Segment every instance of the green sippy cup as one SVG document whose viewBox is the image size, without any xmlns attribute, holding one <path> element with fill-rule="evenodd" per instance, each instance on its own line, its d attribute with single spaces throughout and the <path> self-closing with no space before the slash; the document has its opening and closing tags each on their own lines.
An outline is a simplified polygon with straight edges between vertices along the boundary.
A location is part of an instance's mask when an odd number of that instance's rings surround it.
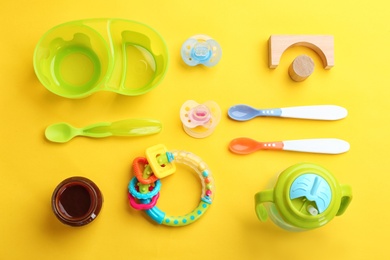
<svg viewBox="0 0 390 260">
<path fill-rule="evenodd" d="M 255 208 L 257 216 L 261 221 L 266 221 L 269 215 L 274 223 L 285 230 L 292 231 L 302 231 L 314 229 L 323 226 L 333 219 L 333 217 L 343 214 L 352 199 L 352 194 L 351 187 L 347 185 L 340 185 L 331 173 L 319 165 L 308 163 L 301 163 L 292 166 L 283 171 L 278 177 L 273 189 L 269 189 L 259 192 L 255 196 Z"/>
</svg>

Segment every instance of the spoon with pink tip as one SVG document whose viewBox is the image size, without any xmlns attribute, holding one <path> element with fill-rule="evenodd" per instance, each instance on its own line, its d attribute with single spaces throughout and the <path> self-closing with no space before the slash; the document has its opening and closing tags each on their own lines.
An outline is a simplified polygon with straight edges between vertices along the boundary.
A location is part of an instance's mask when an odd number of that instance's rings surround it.
<svg viewBox="0 0 390 260">
<path fill-rule="evenodd" d="M 248 138 L 243 137 L 234 139 L 229 143 L 229 148 L 231 152 L 238 154 L 249 154 L 255 152 L 259 150 L 282 150 L 300 152 L 316 153 L 329 154 L 338 154 L 343 153 L 348 151 L 350 147 L 349 143 L 343 140 L 334 138 L 307 139 L 297 140 L 282 141 L 270 142 L 259 142 L 255 140 Z"/>
</svg>

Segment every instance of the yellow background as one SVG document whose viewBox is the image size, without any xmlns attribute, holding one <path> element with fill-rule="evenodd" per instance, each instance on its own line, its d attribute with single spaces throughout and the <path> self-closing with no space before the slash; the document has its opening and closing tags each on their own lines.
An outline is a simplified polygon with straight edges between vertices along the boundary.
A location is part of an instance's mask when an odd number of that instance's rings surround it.
<svg viewBox="0 0 390 260">
<path fill-rule="evenodd" d="M 388 158 L 390 93 L 389 65 L 390 27 L 389 4 L 385 1 L 302 1 L 256 1 L 252 0 L 232 1 L 173 1 L 128 1 L 122 0 L 100 1 L 38 1 L 3 1 L 0 5 L 1 38 L 0 45 L 1 112 L 0 185 L 0 259 L 314 259 L 389 259 L 389 195 L 390 167 Z M 102 17 L 121 18 L 142 22 L 157 30 L 166 41 L 170 54 L 170 63 L 166 77 L 156 89 L 142 96 L 130 97 L 101 92 L 80 100 L 62 98 L 47 91 L 35 76 L 32 64 L 33 51 L 40 37 L 53 26 L 73 20 Z M 144 155 L 145 148 L 162 142 L 171 150 L 186 150 L 199 155 L 210 167 L 216 181 L 215 201 L 204 217 L 194 224 L 181 228 L 170 228 L 152 223 L 143 213 L 131 209 L 127 202 L 126 189 L 131 176 L 131 162 L 135 157 Z M 320 164 L 332 172 L 340 182 L 352 185 L 354 198 L 345 213 L 320 229 L 299 233 L 290 233 L 278 228 L 270 221 L 262 223 L 256 219 L 253 195 L 264 188 L 271 177 L 288 167 L 299 162 L 310 162 Z M 55 186 L 64 179 L 78 174 L 91 179 L 102 189 L 105 201 L 100 216 L 91 224 L 81 228 L 72 228 L 61 224 L 51 212 L 50 199 Z M 79 127 L 98 122 L 141 117 L 155 118 L 163 123 L 163 131 L 156 135 L 138 138 L 108 138 L 99 140 L 79 137 L 66 144 L 53 144 L 44 139 L 44 130 L 49 124 L 65 121 Z M 350 152 L 340 155 L 327 155 L 264 151 L 245 156 L 232 155 L 227 148 L 229 140 L 242 136 L 268 141 L 329 137 L 341 138 L 351 143 Z M 348 108 L 348 118 L 333 122 L 270 118 L 260 118 L 244 123 L 232 121 L 227 116 L 228 107 L 241 103 L 263 108 L 323 104 L 334 104 Z M 280 65 L 274 71 L 268 68 L 268 37 L 273 34 L 329 34 L 335 37 L 335 67 L 325 71 L 317 54 L 307 48 L 293 47 L 283 54 Z M 179 116 L 180 106 L 189 98 L 200 102 L 215 100 L 221 108 L 223 116 L 213 135 L 204 139 L 194 139 L 184 133 Z M 177 174 L 164 180 L 159 207 L 168 213 L 177 214 L 185 213 L 197 204 L 200 187 L 191 174 Z M 185 66 L 180 57 L 180 47 L 187 38 L 196 34 L 208 34 L 220 43 L 224 52 L 220 63 L 213 68 Z M 298 54 L 306 54 L 312 57 L 316 65 L 314 73 L 303 83 L 292 82 L 287 73 L 288 66 Z"/>
</svg>

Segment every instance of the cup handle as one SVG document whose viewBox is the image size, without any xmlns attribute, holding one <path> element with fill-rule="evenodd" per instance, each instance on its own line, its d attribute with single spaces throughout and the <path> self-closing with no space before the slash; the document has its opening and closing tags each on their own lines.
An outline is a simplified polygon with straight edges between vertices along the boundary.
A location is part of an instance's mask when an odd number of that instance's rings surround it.
<svg viewBox="0 0 390 260">
<path fill-rule="evenodd" d="M 259 220 L 264 222 L 265 221 L 267 220 L 268 216 L 267 210 L 266 209 L 263 203 L 268 202 L 273 202 L 273 189 L 269 189 L 269 190 L 262 191 L 257 193 L 255 196 L 255 208 L 256 214 Z"/>
<path fill-rule="evenodd" d="M 337 216 L 339 216 L 343 214 L 347 208 L 350 203 L 352 199 L 352 190 L 350 186 L 348 185 L 341 185 L 341 190 L 342 194 L 341 198 L 340 207 L 336 215 Z"/>
</svg>

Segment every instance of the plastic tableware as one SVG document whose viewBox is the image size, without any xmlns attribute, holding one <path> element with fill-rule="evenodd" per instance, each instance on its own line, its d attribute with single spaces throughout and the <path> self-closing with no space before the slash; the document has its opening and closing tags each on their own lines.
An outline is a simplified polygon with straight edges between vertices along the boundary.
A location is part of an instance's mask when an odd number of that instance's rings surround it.
<svg viewBox="0 0 390 260">
<path fill-rule="evenodd" d="M 259 142 L 255 140 L 248 138 L 237 138 L 232 140 L 229 144 L 229 148 L 233 153 L 240 154 L 249 154 L 255 152 L 259 150 L 283 150 L 301 152 L 317 153 L 332 154 L 338 154 L 343 153 L 348 151 L 350 147 L 349 143 L 343 140 L 332 138 L 313 139 L 291 140 L 287 141 L 267 142 Z"/>
<path fill-rule="evenodd" d="M 118 19 L 92 19 L 69 22 L 59 25 L 51 29 L 41 38 L 36 47 L 34 55 L 34 68 L 39 81 L 50 91 L 65 98 L 83 98 L 101 90 L 110 91 L 124 95 L 134 96 L 144 94 L 158 85 L 166 73 L 168 65 L 168 49 L 162 37 L 154 30 L 148 26 L 137 22 Z"/>
<path fill-rule="evenodd" d="M 334 105 L 324 105 L 306 106 L 288 107 L 284 108 L 262 109 L 257 109 L 247 105 L 241 104 L 240 105 L 236 105 L 229 108 L 228 113 L 229 117 L 235 120 L 240 121 L 246 121 L 260 116 L 273 117 L 277 117 L 298 118 L 302 119 L 323 120 L 338 120 L 346 117 L 348 113 L 346 109 L 342 107 Z"/>
<path fill-rule="evenodd" d="M 333 174 L 324 168 L 318 165 L 310 163 L 300 163 L 289 167 L 285 170 L 274 180 L 270 180 L 270 188 L 259 192 L 255 196 L 255 209 L 258 219 L 264 222 L 269 217 L 278 226 L 288 231 L 305 231 L 314 229 L 325 225 L 331 221 L 335 216 L 339 216 L 343 214 L 352 200 L 352 188 L 348 185 L 340 185 Z"/>
<path fill-rule="evenodd" d="M 195 66 L 201 64 L 210 67 L 214 66 L 220 61 L 222 54 L 222 50 L 219 44 L 215 40 L 210 37 L 206 35 L 196 35 L 191 37 L 182 44 L 181 51 L 181 55 L 183 60 L 187 65 L 191 66 Z"/>
<path fill-rule="evenodd" d="M 45 135 L 47 139 L 53 142 L 64 143 L 70 141 L 73 137 L 78 136 L 84 136 L 88 137 L 99 138 L 113 136 L 141 136 L 153 134 L 160 132 L 162 128 L 162 124 L 158 120 L 150 119 L 128 119 L 115 122 L 104 122 L 98 123 L 82 128 L 76 128 L 68 124 L 63 122 L 54 124 L 47 127 L 45 131 Z"/>
</svg>

